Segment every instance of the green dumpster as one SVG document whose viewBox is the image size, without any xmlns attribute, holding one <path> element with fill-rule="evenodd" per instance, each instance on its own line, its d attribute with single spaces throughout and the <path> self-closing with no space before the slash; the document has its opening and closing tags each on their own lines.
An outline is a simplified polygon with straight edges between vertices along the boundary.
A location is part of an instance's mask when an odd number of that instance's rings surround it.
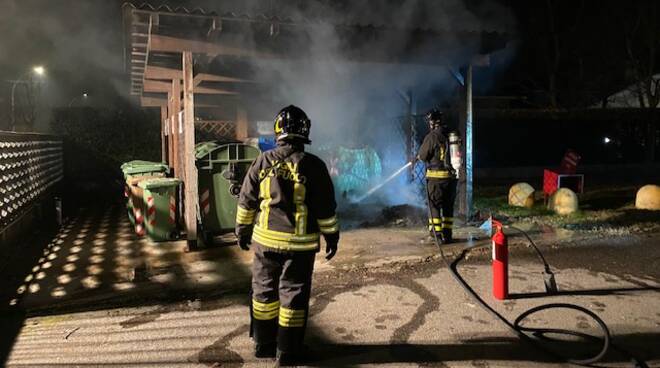
<svg viewBox="0 0 660 368">
<path fill-rule="evenodd" d="M 124 194 L 127 199 L 127 203 L 126 205 L 129 219 L 132 225 L 135 226 L 135 221 L 133 203 L 130 196 L 131 190 L 128 181 L 131 177 L 148 175 L 156 177 L 157 176 L 164 176 L 169 172 L 169 168 L 165 163 L 139 160 L 135 160 L 124 163 L 120 166 L 126 181 Z"/>
<path fill-rule="evenodd" d="M 145 215 L 146 233 L 153 241 L 166 241 L 176 239 L 178 236 L 177 216 L 178 210 L 178 188 L 181 182 L 178 178 L 151 178 L 140 181 L 138 185 L 143 191 L 143 205 L 145 209 Z"/>
<path fill-rule="evenodd" d="M 139 176 L 131 176 L 126 180 L 127 192 L 127 207 L 130 221 L 135 230 L 135 233 L 139 236 L 144 236 L 146 231 L 145 224 L 146 208 L 144 204 L 144 190 L 139 185 L 142 181 L 152 179 L 161 178 L 160 176 L 148 175 L 141 175 Z"/>
<path fill-rule="evenodd" d="M 241 143 L 230 143 L 220 144 L 213 142 L 204 142 L 196 145 L 195 155 L 198 174 L 199 205 L 201 220 L 201 234 L 207 244 L 212 243 L 212 236 L 233 230 L 235 226 L 237 200 L 243 180 L 251 164 L 260 153 L 259 148 Z"/>
</svg>

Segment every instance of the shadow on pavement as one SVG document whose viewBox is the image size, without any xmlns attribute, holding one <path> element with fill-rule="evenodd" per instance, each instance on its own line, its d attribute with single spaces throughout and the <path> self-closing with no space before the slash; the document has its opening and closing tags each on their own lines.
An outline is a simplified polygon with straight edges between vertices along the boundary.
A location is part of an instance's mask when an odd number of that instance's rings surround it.
<svg viewBox="0 0 660 368">
<path fill-rule="evenodd" d="M 627 295 L 642 292 L 660 292 L 660 288 L 658 287 L 648 286 L 646 287 L 616 288 L 581 290 L 561 290 L 555 293 L 551 294 L 545 292 L 517 293 L 509 294 L 508 299 L 522 299 L 545 298 L 557 296 L 594 296 L 617 295 Z"/>
<path fill-rule="evenodd" d="M 185 242 L 155 243 L 135 236 L 122 203 L 116 200 L 96 202 L 93 207 L 83 208 L 59 230 L 37 232 L 17 246 L 14 256 L 0 272 L 0 367 L 4 365 L 26 318 L 34 316 L 152 305 L 167 302 L 201 299 L 215 299 L 230 292 L 241 292 L 249 290 L 250 270 L 239 256 L 228 247 L 185 253 Z"/>
<path fill-rule="evenodd" d="M 534 346 L 512 337 L 491 337 L 483 339 L 473 339 L 461 342 L 441 344 L 426 343 L 422 344 L 339 344 L 320 341 L 312 336 L 313 346 L 313 361 L 308 364 L 312 366 L 337 366 L 346 367 L 367 364 L 385 364 L 404 363 L 437 364 L 441 367 L 443 362 L 468 362 L 476 360 L 551 363 L 562 363 L 556 358 Z M 660 359 L 660 352 L 657 348 L 657 341 L 660 341 L 660 333 L 641 333 L 639 334 L 617 335 L 613 337 L 614 343 L 634 353 L 637 358 L 647 361 Z M 564 357 L 584 358 L 597 352 L 598 347 L 589 343 L 577 341 L 564 341 L 546 346 L 556 351 L 561 351 Z M 600 364 L 630 363 L 629 357 L 611 349 Z"/>
</svg>

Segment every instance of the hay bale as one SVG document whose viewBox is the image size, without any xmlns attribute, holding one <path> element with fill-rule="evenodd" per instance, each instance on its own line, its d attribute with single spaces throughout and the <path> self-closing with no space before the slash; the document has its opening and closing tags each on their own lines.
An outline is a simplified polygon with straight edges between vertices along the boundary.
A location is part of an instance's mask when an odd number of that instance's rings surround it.
<svg viewBox="0 0 660 368">
<path fill-rule="evenodd" d="M 534 203 L 534 188 L 527 183 L 522 182 L 515 184 L 510 188 L 508 197 L 508 201 L 509 205 L 519 207 L 524 207 L 531 208 Z"/>
<path fill-rule="evenodd" d="M 638 190 L 636 197 L 635 205 L 637 209 L 656 210 L 660 210 L 660 186 L 656 185 L 646 185 Z"/>
<path fill-rule="evenodd" d="M 548 204 L 548 208 L 556 213 L 560 215 L 567 215 L 576 212 L 578 209 L 578 199 L 576 194 L 571 190 L 567 188 L 559 188 L 550 198 Z"/>
</svg>

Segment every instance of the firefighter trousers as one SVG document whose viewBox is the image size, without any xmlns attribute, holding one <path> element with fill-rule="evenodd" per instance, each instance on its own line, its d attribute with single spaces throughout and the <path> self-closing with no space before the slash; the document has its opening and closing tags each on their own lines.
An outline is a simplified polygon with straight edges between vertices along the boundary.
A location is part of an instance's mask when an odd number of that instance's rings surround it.
<svg viewBox="0 0 660 368">
<path fill-rule="evenodd" d="M 316 251 L 310 251 L 281 253 L 253 243 L 255 253 L 252 270 L 251 332 L 252 336 L 256 344 L 277 344 L 277 350 L 287 353 L 298 353 L 302 345 L 308 314 L 312 275 Z"/>
<path fill-rule="evenodd" d="M 433 233 L 434 229 L 437 234 L 442 236 L 445 241 L 452 241 L 454 204 L 456 196 L 457 186 L 457 179 L 431 179 L 427 180 L 427 188 L 430 204 L 429 232 Z"/>
</svg>

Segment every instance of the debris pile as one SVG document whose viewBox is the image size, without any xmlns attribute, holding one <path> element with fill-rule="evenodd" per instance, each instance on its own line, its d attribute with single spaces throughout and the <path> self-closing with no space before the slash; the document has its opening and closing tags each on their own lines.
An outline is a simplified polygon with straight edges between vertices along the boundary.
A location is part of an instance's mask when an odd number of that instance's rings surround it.
<svg viewBox="0 0 660 368">
<path fill-rule="evenodd" d="M 423 226 L 426 224 L 428 215 L 426 209 L 405 204 L 403 205 L 397 205 L 383 208 L 380 214 L 371 221 L 366 221 L 361 224 L 362 227 L 414 227 Z"/>
</svg>

